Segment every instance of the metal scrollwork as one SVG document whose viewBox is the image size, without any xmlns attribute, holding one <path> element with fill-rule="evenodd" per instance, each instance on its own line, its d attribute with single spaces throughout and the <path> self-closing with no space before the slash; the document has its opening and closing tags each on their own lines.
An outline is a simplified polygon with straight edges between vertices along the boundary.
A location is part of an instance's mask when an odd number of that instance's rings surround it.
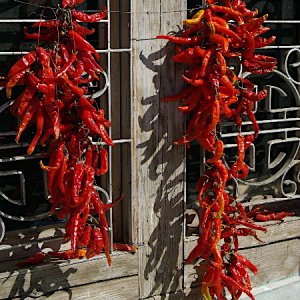
<svg viewBox="0 0 300 300">
<path fill-rule="evenodd" d="M 5 225 L 1 217 L 0 218 L 0 244 L 3 240 L 5 235 Z"/>
<path fill-rule="evenodd" d="M 1 204 L 0 217 L 0 243 L 3 239 L 5 234 L 5 226 L 2 218 L 15 221 L 25 221 L 32 222 L 43 219 L 49 216 L 49 209 L 47 202 L 46 174 L 41 171 L 41 175 L 40 181 L 42 185 L 39 190 L 36 189 L 34 180 L 27 175 L 34 170 L 39 170 L 37 161 L 41 156 L 39 152 L 31 156 L 26 155 L 26 149 L 28 144 L 24 142 L 17 144 L 14 141 L 15 133 L 14 129 L 0 132 L 1 145 L 0 148 L 0 197 Z M 3 121 L 1 128 L 6 128 L 11 126 L 11 121 L 9 118 L 9 108 L 13 101 L 9 101 L 0 106 L 1 123 Z M 33 205 L 33 203 L 29 203 L 28 198 L 33 197 L 37 197 L 39 194 L 39 205 L 37 206 Z M 28 186 L 31 193 L 27 193 Z"/>
<path fill-rule="evenodd" d="M 47 181 L 47 174 L 38 167 L 38 162 L 41 158 L 41 154 L 37 152 L 29 156 L 25 153 L 29 143 L 22 142 L 17 144 L 13 141 L 16 134 L 13 126 L 14 120 L 10 118 L 9 108 L 14 101 L 9 101 L 0 106 L 1 123 L 0 128 L 6 128 L 7 130 L 0 133 L 0 138 L 1 142 L 0 149 L 0 201 L 1 205 L 0 212 L 0 244 L 3 239 L 5 234 L 5 225 L 2 218 L 20 222 L 35 222 L 46 218 L 50 216 L 50 207 L 48 202 Z M 98 84 L 89 87 L 95 91 L 92 98 L 97 98 L 104 94 L 109 86 L 109 82 L 107 74 L 103 71 L 102 74 L 105 80 L 105 84 L 102 88 Z M 98 192 L 104 195 L 108 203 L 111 201 L 107 192 L 103 189 L 99 187 L 95 187 Z"/>
<path fill-rule="evenodd" d="M 300 76 L 300 51 L 297 47 L 288 51 L 283 58 L 282 64 L 282 71 L 276 70 L 272 75 L 272 80 L 266 80 L 264 86 L 269 92 L 260 109 L 256 107 L 255 109 L 261 130 L 258 141 L 248 153 L 248 163 L 252 172 L 248 179 L 244 181 L 238 181 L 236 189 L 240 200 L 249 199 L 253 197 L 269 195 L 274 199 L 288 199 L 300 197 L 299 185 L 300 183 L 300 165 L 299 156 L 300 138 L 299 134 L 300 128 L 299 124 L 300 118 L 299 112 L 300 108 L 299 80 Z M 249 128 L 250 122 L 244 122 L 242 132 L 245 134 L 250 133 L 244 128 Z M 224 135 L 230 138 L 237 134 L 228 132 Z M 249 74 L 243 74 L 245 78 Z"/>
</svg>

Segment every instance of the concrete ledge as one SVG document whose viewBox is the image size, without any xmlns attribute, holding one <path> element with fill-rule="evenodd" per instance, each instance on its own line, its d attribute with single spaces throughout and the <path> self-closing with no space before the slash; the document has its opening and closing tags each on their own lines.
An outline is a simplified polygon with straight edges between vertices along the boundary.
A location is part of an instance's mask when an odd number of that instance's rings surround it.
<svg viewBox="0 0 300 300">
<path fill-rule="evenodd" d="M 277 300 L 288 299 L 286 300 L 300 299 L 300 276 L 294 276 L 296 277 L 292 277 L 276 282 L 270 283 L 266 285 L 256 288 L 253 289 L 253 293 L 256 299 L 257 300 Z M 246 296 L 243 296 L 239 299 L 243 300 L 250 299 Z"/>
</svg>

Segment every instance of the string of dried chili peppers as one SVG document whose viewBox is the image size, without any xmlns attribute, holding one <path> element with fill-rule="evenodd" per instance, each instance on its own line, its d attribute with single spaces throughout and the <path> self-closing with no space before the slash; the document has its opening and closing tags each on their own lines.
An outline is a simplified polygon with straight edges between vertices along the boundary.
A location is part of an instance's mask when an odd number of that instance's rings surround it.
<svg viewBox="0 0 300 300">
<path fill-rule="evenodd" d="M 33 123 L 36 128 L 36 133 L 27 150 L 28 155 L 32 154 L 38 144 L 49 147 L 49 162 L 46 167 L 42 161 L 40 167 L 48 172 L 48 184 L 49 200 L 52 205 L 52 213 L 61 219 L 67 219 L 65 238 L 71 241 L 71 250 L 66 252 L 52 252 L 50 257 L 66 258 L 85 257 L 90 258 L 104 251 L 109 265 L 111 265 L 109 227 L 105 212 L 114 204 L 104 204 L 94 186 L 96 176 L 104 175 L 108 170 L 108 152 L 105 146 L 96 146 L 93 141 L 101 142 L 109 147 L 114 145 L 106 130 L 111 126 L 111 122 L 105 119 L 104 111 L 98 108 L 96 103 L 88 89 L 89 84 L 95 80 L 100 81 L 99 76 L 103 70 L 98 63 L 99 55 L 92 45 L 84 38 L 95 31 L 82 26 L 79 22 L 91 23 L 98 22 L 107 16 L 106 10 L 90 15 L 76 9 L 75 7 L 85 1 L 81 0 L 66 1 L 62 0 L 62 8 L 57 8 L 57 18 L 33 23 L 32 28 L 38 32 L 29 33 L 25 27 L 25 39 L 36 41 L 37 45 L 32 51 L 25 55 L 12 66 L 8 74 L 6 85 L 6 93 L 8 98 L 12 98 L 12 89 L 16 86 L 20 86 L 23 90 L 15 99 L 10 110 L 20 120 L 15 141 L 18 143 L 24 131 Z M 37 263 L 45 259 L 47 255 L 38 254 L 28 260 L 30 264 Z"/>
<path fill-rule="evenodd" d="M 183 21 L 185 27 L 180 36 L 161 35 L 156 37 L 175 43 L 175 54 L 172 58 L 174 62 L 183 64 L 187 67 L 182 79 L 187 83 L 187 87 L 177 95 L 164 98 L 162 101 L 174 101 L 181 100 L 182 104 L 178 108 L 181 112 L 191 114 L 187 130 L 183 137 L 174 142 L 178 145 L 188 145 L 193 141 L 198 142 L 212 157 L 206 161 L 208 168 L 197 182 L 198 200 L 202 211 L 198 241 L 196 246 L 186 259 L 186 263 L 192 263 L 201 258 L 200 266 L 205 272 L 202 282 L 202 294 L 205 299 L 226 299 L 225 288 L 229 291 L 233 299 L 238 299 L 243 292 L 253 299 L 248 271 L 256 273 L 257 269 L 251 262 L 238 253 L 239 243 L 239 236 L 256 236 L 256 230 L 266 231 L 265 227 L 255 224 L 254 221 L 279 220 L 291 213 L 273 213 L 258 210 L 250 212 L 246 212 L 243 206 L 226 190 L 229 180 L 233 178 L 245 179 L 249 171 L 248 166 L 245 162 L 245 152 L 253 142 L 259 133 L 259 126 L 252 111 L 254 102 L 263 100 L 267 95 L 266 89 L 255 94 L 253 83 L 249 80 L 238 76 L 229 66 L 229 60 L 234 57 L 239 58 L 244 70 L 253 74 L 265 74 L 273 71 L 276 67 L 276 59 L 263 55 L 255 54 L 255 49 L 267 46 L 275 40 L 274 36 L 267 39 L 260 36 L 270 29 L 262 25 L 268 16 L 257 17 L 258 11 L 252 11 L 246 8 L 245 2 L 240 0 L 207 0 L 206 5 L 191 18 Z M 224 156 L 224 143 L 218 135 L 217 127 L 224 119 L 234 121 L 240 133 L 242 122 L 246 117 L 252 122 L 254 133 L 246 136 L 238 134 L 237 139 L 238 155 L 236 161 L 231 164 L 226 164 Z"/>
</svg>

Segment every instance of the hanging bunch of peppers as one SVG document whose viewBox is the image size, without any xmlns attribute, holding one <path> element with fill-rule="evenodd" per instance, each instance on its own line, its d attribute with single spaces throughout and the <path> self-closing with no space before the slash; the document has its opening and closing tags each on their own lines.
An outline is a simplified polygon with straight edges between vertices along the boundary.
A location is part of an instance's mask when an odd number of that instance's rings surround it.
<svg viewBox="0 0 300 300">
<path fill-rule="evenodd" d="M 93 34 L 95 31 L 82 26 L 80 22 L 89 23 L 98 22 L 107 16 L 106 10 L 93 14 L 87 14 L 74 8 L 84 0 L 70 1 L 63 0 L 60 8 L 56 9 L 57 18 L 34 23 L 32 27 L 36 32 L 29 33 L 25 27 L 25 39 L 36 41 L 38 46 L 19 60 L 11 67 L 5 84 L 7 98 L 12 99 L 12 89 L 17 86 L 21 87 L 22 91 L 15 99 L 10 109 L 12 114 L 19 118 L 19 123 L 16 138 L 18 144 L 23 133 L 30 125 L 34 125 L 36 132 L 27 150 L 28 155 L 33 153 L 37 145 L 48 146 L 49 164 L 40 163 L 42 169 L 47 171 L 49 200 L 52 205 L 52 212 L 60 219 L 67 219 L 65 226 L 65 238 L 71 241 L 71 251 L 52 253 L 48 254 L 54 257 L 65 258 L 85 257 L 90 258 L 104 251 L 109 265 L 111 265 L 110 248 L 109 226 L 106 216 L 106 211 L 111 208 L 113 204 L 104 204 L 94 186 L 95 182 L 95 176 L 101 176 L 108 172 L 108 152 L 105 145 L 113 147 L 113 143 L 106 130 L 111 126 L 111 122 L 105 118 L 103 110 L 98 108 L 95 100 L 89 92 L 88 86 L 91 82 L 100 80 L 99 76 L 103 70 L 98 63 L 99 55 L 92 45 L 86 40 L 86 36 Z M 25 262 L 21 266 L 30 265 L 45 260 L 46 254 L 39 253 Z"/>
<path fill-rule="evenodd" d="M 256 274 L 258 269 L 248 260 L 238 253 L 240 236 L 256 236 L 256 230 L 266 231 L 265 227 L 255 224 L 254 221 L 279 220 L 293 213 L 271 213 L 265 210 L 256 209 L 249 212 L 227 191 L 228 181 L 233 178 L 243 179 L 247 177 L 249 170 L 248 166 L 245 162 L 245 153 L 259 133 L 259 127 L 253 112 L 254 103 L 263 100 L 267 95 L 267 91 L 263 90 L 256 93 L 254 84 L 248 79 L 239 77 L 229 66 L 230 59 L 235 58 L 240 60 L 244 71 L 254 74 L 265 74 L 273 71 L 276 67 L 276 58 L 255 54 L 255 49 L 269 45 L 275 40 L 275 36 L 268 38 L 260 37 L 270 29 L 262 26 L 268 15 L 258 17 L 258 10 L 252 11 L 246 8 L 245 2 L 240 0 L 207 0 L 206 5 L 191 18 L 183 21 L 185 27 L 180 36 L 161 35 L 156 37 L 175 43 L 175 54 L 172 58 L 174 62 L 184 64 L 187 68 L 182 78 L 187 85 L 178 95 L 167 97 L 161 100 L 170 102 L 179 100 L 183 103 L 177 108 L 184 113 L 190 113 L 191 117 L 185 135 L 174 143 L 178 145 L 188 145 L 193 141 L 198 142 L 205 151 L 211 156 L 206 162 L 208 167 L 197 183 L 198 199 L 202 212 L 200 222 L 198 243 L 186 259 L 186 263 L 191 263 L 202 258 L 200 265 L 205 272 L 202 282 L 202 292 L 204 299 L 226 299 L 225 288 L 229 291 L 233 299 L 238 299 L 243 292 L 253 299 L 248 270 Z M 253 134 L 243 135 L 239 133 L 236 140 L 237 146 L 237 160 L 231 164 L 226 164 L 224 156 L 224 143 L 218 135 L 217 126 L 224 120 L 231 120 L 236 124 L 237 132 L 241 132 L 242 121 L 249 118 L 253 126 Z"/>
</svg>

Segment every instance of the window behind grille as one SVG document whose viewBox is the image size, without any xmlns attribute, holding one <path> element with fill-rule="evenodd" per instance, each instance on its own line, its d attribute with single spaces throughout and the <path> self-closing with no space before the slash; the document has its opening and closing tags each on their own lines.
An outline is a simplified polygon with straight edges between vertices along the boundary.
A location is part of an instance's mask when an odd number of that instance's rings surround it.
<svg viewBox="0 0 300 300">
<path fill-rule="evenodd" d="M 122 192 L 125 197 L 110 213 L 114 241 L 131 241 L 131 129 L 130 113 L 131 109 L 130 86 L 130 59 L 131 55 L 130 34 L 130 1 L 102 1 L 88 1 L 76 8 L 92 13 L 106 6 L 109 10 L 108 19 L 96 24 L 88 24 L 88 28 L 96 28 L 95 33 L 87 38 L 100 54 L 100 63 L 108 76 L 102 76 L 101 81 L 90 88 L 93 93 L 105 88 L 105 93 L 97 99 L 98 106 L 105 109 L 106 116 L 113 121 L 110 133 L 116 145 L 110 150 L 110 170 L 108 174 L 97 179 L 97 184 L 107 192 L 101 194 L 104 200 L 107 193 L 110 200 L 117 198 Z M 9 103 L 6 98 L 4 88 L 1 92 L 0 123 L 0 137 L 1 141 L 0 150 L 0 216 L 3 220 L 7 231 L 36 226 L 50 225 L 58 222 L 55 217 L 45 218 L 49 211 L 49 207 L 45 185 L 46 176 L 39 167 L 40 153 L 46 151 L 39 146 L 33 156 L 26 156 L 28 141 L 34 136 L 34 126 L 27 130 L 18 146 L 14 143 L 14 139 L 17 122 L 9 112 Z M 1 35 L 0 52 L 1 76 L 5 76 L 11 66 L 21 55 L 34 47 L 33 41 L 25 41 L 23 37 L 23 28 L 28 26 L 44 17 L 53 17 L 53 11 L 43 6 L 56 7 L 58 1 L 35 0 L 25 1 L 2 1 L 0 16 L 0 31 Z M 12 99 L 19 93 L 15 90 Z"/>
<path fill-rule="evenodd" d="M 300 38 L 299 1 L 291 0 L 286 1 L 282 0 L 268 1 L 245 1 L 250 9 L 258 8 L 260 15 L 268 13 L 269 17 L 264 25 L 272 28 L 264 37 L 276 35 L 278 40 L 273 44 L 256 52 L 276 57 L 278 61 L 278 69 L 272 75 L 256 76 L 250 77 L 260 90 L 266 87 L 269 91 L 269 97 L 256 105 L 255 111 L 261 131 L 256 141 L 249 149 L 246 154 L 246 161 L 250 167 L 250 173 L 245 182 L 240 181 L 232 182 L 231 189 L 245 205 L 268 204 L 274 209 L 284 209 L 295 208 L 300 197 L 299 182 L 299 148 L 300 142 L 299 138 L 300 80 Z M 187 152 L 187 208 L 198 210 L 197 195 L 195 188 L 196 181 L 205 168 L 205 154 L 195 142 Z M 235 138 L 237 134 L 236 126 L 230 122 L 226 122 L 220 127 L 222 139 L 227 143 L 225 151 L 227 162 L 235 159 L 237 149 Z M 242 132 L 246 134 L 251 131 L 251 123 L 244 120 L 242 128 Z M 188 9 L 196 8 L 200 1 L 189 0 Z M 238 71 L 240 66 L 233 64 Z M 188 229 L 188 235 L 194 230 Z"/>
</svg>

